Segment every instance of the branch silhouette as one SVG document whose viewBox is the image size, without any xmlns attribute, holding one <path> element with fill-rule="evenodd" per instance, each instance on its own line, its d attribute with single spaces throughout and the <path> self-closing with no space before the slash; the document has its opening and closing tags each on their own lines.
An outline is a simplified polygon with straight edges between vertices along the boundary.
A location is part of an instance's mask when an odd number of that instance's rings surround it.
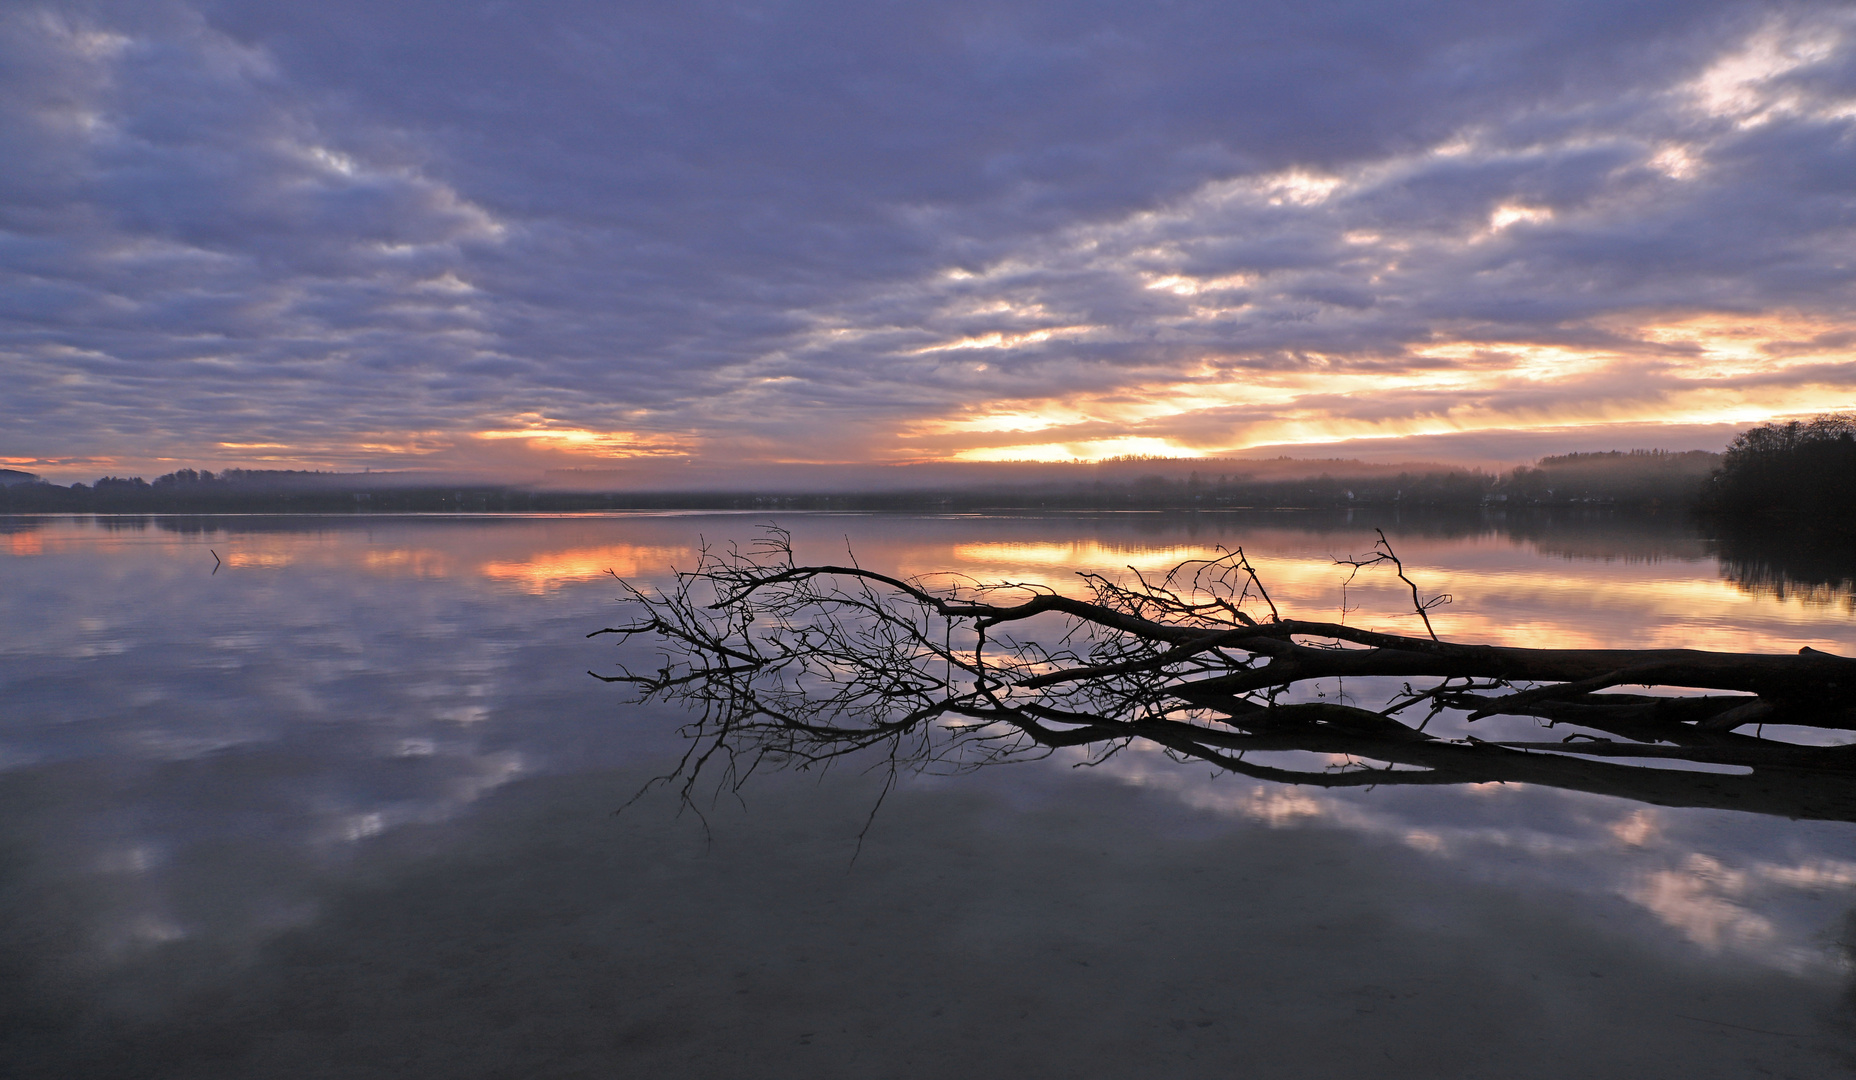
<svg viewBox="0 0 1856 1080">
<path fill-rule="evenodd" d="M 746 546 L 703 547 L 697 564 L 663 591 L 619 581 L 636 620 L 590 633 L 655 641 L 661 666 L 594 677 L 633 686 L 639 698 L 687 706 L 689 749 L 669 781 L 689 800 L 703 775 L 734 787 L 764 764 L 813 768 L 880 746 L 887 770 L 952 771 L 1087 746 L 1097 762 L 1138 739 L 1248 777 L 1326 787 L 1517 782 L 1593 792 L 1665 805 L 1724 807 L 1793 817 L 1856 820 L 1856 746 L 1820 745 L 1834 732 L 1856 729 L 1856 660 L 1805 649 L 1799 655 L 1653 650 L 1523 648 L 1444 641 L 1437 636 L 1427 612 L 1448 597 L 1425 598 L 1382 532 L 1369 557 L 1339 561 L 1353 573 L 1388 565 L 1408 588 L 1428 637 L 1411 637 L 1283 616 L 1242 548 L 1179 564 L 1157 581 L 1131 570 L 1128 580 L 1081 572 L 1079 598 L 1034 583 L 984 582 L 953 574 L 906 580 L 859 567 L 796 564 L 789 534 L 776 528 Z M 1526 718 L 1570 732 L 1557 740 L 1450 738 L 1425 730 L 1443 713 Z M 1326 697 L 1320 683 L 1342 678 L 1389 690 L 1375 708 Z M 1312 752 L 1347 764 L 1310 767 L 1251 758 L 1286 751 Z M 1766 725 L 1809 734 L 1766 738 Z M 1605 692 L 1640 684 L 1651 693 Z"/>
</svg>

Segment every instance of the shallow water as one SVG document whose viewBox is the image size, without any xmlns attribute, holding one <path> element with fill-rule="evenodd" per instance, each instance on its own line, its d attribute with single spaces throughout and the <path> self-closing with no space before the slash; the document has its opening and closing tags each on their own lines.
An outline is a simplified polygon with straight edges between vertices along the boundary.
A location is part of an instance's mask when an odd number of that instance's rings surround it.
<svg viewBox="0 0 1856 1080">
<path fill-rule="evenodd" d="M 1322 791 L 1213 775 L 1136 747 L 1088 770 L 1067 759 L 906 782 L 863 832 L 880 783 L 856 770 L 757 778 L 740 802 L 703 803 L 708 829 L 663 791 L 611 815 L 682 750 L 674 711 L 633 706 L 585 672 L 650 654 L 583 635 L 620 617 L 608 572 L 652 582 L 709 544 L 750 538 L 763 518 L 741 514 L 472 518 L 15 519 L 0 525 L 0 1061 L 9 1075 L 188 1076 L 1037 1075 L 1489 1076 L 1846 1075 L 1856 1054 L 1846 966 L 1856 892 L 1856 825 L 1662 808 L 1522 785 Z M 1529 644 L 1852 650 L 1856 621 L 1835 594 L 1744 586 L 1681 523 L 1404 521 L 1386 527 L 1417 581 L 1454 599 L 1434 616 L 1444 637 Z M 1074 570 L 1162 569 L 1222 545 L 1245 545 L 1285 611 L 1411 633 L 1408 599 L 1384 576 L 1343 583 L 1333 557 L 1365 552 L 1380 521 L 1326 517 L 1134 514 L 1094 516 L 786 516 L 803 560 L 834 561 L 849 544 L 867 567 L 1072 585 Z"/>
</svg>

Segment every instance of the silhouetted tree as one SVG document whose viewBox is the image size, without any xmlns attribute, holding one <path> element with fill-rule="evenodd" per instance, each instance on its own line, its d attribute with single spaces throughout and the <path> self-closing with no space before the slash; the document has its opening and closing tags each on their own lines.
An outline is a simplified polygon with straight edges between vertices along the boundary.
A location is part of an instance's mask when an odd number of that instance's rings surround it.
<svg viewBox="0 0 1856 1080">
<path fill-rule="evenodd" d="M 1845 527 L 1856 525 L 1856 416 L 1830 413 L 1806 422 L 1762 425 L 1741 434 L 1732 442 L 1710 480 L 1708 508 L 1720 514 L 1745 518 L 1785 517 Z"/>
</svg>

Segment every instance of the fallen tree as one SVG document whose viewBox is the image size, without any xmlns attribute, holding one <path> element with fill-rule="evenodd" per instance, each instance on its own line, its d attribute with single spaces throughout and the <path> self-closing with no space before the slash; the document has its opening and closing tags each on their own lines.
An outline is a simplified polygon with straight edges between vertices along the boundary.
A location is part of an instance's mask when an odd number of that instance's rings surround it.
<svg viewBox="0 0 1856 1080">
<path fill-rule="evenodd" d="M 953 575 L 906 580 L 850 565 L 797 565 L 787 533 L 775 530 L 748 548 L 709 549 L 665 591 L 622 583 L 637 620 L 591 633 L 654 640 L 663 660 L 655 671 L 594 676 L 636 687 L 642 699 L 677 702 L 692 709 L 689 752 L 674 775 L 687 798 L 701 776 L 718 769 L 723 784 L 737 784 L 762 763 L 817 765 L 878 746 L 890 769 L 964 768 L 1085 746 L 1098 761 L 1137 738 L 1247 777 L 1326 787 L 1517 782 L 1614 795 L 1662 805 L 1720 807 L 1801 818 L 1856 820 L 1856 745 L 1834 745 L 1836 731 L 1856 730 L 1856 660 L 1807 649 L 1796 655 L 1660 650 L 1520 648 L 1444 641 L 1431 628 L 1429 611 L 1448 597 L 1424 598 L 1382 533 L 1370 556 L 1342 562 L 1353 571 L 1389 571 L 1407 586 L 1425 637 L 1396 635 L 1283 615 L 1242 549 L 1180 564 L 1159 580 L 1080 574 L 1080 597 L 1025 583 L 984 583 Z M 1559 738 L 1481 738 L 1470 726 L 1494 718 L 1527 718 Z M 1287 752 L 1326 755 L 1315 766 L 1266 756 Z"/>
</svg>

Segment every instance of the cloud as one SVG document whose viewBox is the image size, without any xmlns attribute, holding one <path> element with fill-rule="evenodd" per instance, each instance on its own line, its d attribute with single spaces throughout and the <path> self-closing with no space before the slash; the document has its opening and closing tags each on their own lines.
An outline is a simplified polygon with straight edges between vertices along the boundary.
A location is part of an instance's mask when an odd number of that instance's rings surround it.
<svg viewBox="0 0 1856 1080">
<path fill-rule="evenodd" d="M 643 8 L 587 3 L 372 5 L 42 3 L 0 17 L 0 364 L 0 455 L 31 462 L 171 459 L 239 465 L 252 444 L 297 465 L 401 465 L 482 446 L 485 432 L 585 432 L 552 447 L 592 460 L 646 454 L 830 462 L 1154 449 L 1206 454 L 1270 442 L 1617 424 L 1741 422 L 1856 403 L 1849 361 L 1856 122 L 1856 22 L 1839 5 L 1330 3 L 1255 11 L 1208 3 L 953 4 L 901 11 L 844 2 Z"/>
</svg>

